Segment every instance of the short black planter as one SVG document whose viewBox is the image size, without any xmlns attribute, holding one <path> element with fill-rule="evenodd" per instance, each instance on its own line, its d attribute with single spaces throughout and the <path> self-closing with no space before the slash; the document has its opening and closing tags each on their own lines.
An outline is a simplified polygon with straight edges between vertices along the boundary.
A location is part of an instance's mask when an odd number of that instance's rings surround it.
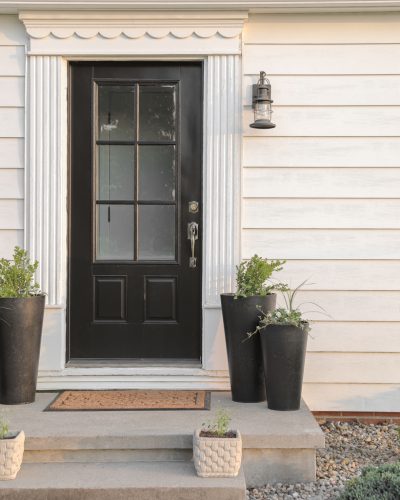
<svg viewBox="0 0 400 500">
<path fill-rule="evenodd" d="M 247 339 L 246 333 L 254 331 L 258 324 L 260 313 L 256 306 L 261 307 L 264 312 L 274 310 L 276 305 L 276 295 L 272 294 L 265 296 L 257 296 L 235 299 L 233 294 L 221 294 L 221 300 L 227 350 L 232 396 L 234 402 L 256 402 L 265 401 L 266 397 L 261 348 L 259 334 Z"/>
<path fill-rule="evenodd" d="M 0 298 L 0 404 L 19 404 L 35 402 L 35 398 L 40 348 L 45 300 L 45 295 L 39 295 L 26 298 Z"/>
<path fill-rule="evenodd" d="M 308 333 L 302 329 L 294 326 L 284 325 L 271 325 L 263 329 L 260 334 L 263 356 L 268 408 L 272 410 L 289 411 L 298 410 L 300 407 L 304 367 Z"/>
</svg>

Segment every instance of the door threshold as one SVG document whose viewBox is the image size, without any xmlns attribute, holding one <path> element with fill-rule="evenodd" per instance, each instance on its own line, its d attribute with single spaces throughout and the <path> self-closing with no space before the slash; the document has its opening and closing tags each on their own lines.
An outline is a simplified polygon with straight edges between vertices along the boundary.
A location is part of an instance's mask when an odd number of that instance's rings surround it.
<svg viewBox="0 0 400 500">
<path fill-rule="evenodd" d="M 66 363 L 66 368 L 110 368 L 114 367 L 119 368 L 129 368 L 144 367 L 148 368 L 159 367 L 194 368 L 201 368 L 202 364 L 200 360 L 182 359 L 159 359 L 155 358 L 137 359 L 92 359 L 88 358 L 86 359 L 83 358 L 79 359 L 72 359 Z"/>
</svg>

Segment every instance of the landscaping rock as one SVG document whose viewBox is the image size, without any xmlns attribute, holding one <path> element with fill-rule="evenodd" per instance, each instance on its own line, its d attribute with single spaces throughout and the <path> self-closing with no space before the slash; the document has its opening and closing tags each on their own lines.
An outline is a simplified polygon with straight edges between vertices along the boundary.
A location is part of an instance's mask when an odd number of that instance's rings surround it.
<svg viewBox="0 0 400 500">
<path fill-rule="evenodd" d="M 355 422 L 325 422 L 321 426 L 326 438 L 326 448 L 317 451 L 317 481 L 313 483 L 293 484 L 269 484 L 261 488 L 249 490 L 249 500 L 332 500 L 336 499 L 343 489 L 344 485 L 347 480 L 360 474 L 362 468 L 368 465 L 378 465 L 400 460 L 400 440 L 396 425 L 368 425 Z"/>
</svg>

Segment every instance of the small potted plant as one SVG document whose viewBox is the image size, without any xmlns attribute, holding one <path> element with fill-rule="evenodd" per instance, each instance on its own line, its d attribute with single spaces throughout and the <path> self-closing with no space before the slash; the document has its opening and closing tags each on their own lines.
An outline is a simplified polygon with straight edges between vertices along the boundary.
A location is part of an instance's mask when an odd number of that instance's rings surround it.
<svg viewBox="0 0 400 500">
<path fill-rule="evenodd" d="M 27 251 L 15 246 L 13 260 L 0 259 L 0 404 L 20 404 L 33 402 L 35 398 L 45 299 L 45 295 L 40 292 L 38 284 L 34 281 L 34 275 L 38 267 L 38 262 L 30 263 Z"/>
<path fill-rule="evenodd" d="M 21 466 L 24 450 L 24 446 L 25 436 L 23 431 L 14 433 L 10 432 L 7 424 L 4 420 L 0 418 L 0 480 L 10 480 L 15 478 Z"/>
<path fill-rule="evenodd" d="M 195 467 L 199 477 L 234 477 L 238 475 L 241 466 L 242 450 L 242 441 L 241 436 L 238 430 L 229 430 L 229 426 L 231 419 L 228 413 L 221 408 L 217 413 L 215 422 L 203 423 L 202 428 L 195 431 L 193 441 L 193 454 Z"/>
<path fill-rule="evenodd" d="M 261 314 L 259 324 L 253 332 L 248 333 L 248 337 L 252 338 L 256 333 L 260 333 L 266 387 L 268 409 L 283 411 L 290 410 L 298 410 L 300 406 L 307 340 L 310 329 L 309 322 L 303 318 L 302 313 L 299 308 L 294 306 L 294 299 L 298 291 L 306 283 L 304 282 L 295 289 L 282 291 L 286 307 L 281 307 L 271 311 L 265 311 L 260 308 Z"/>
<path fill-rule="evenodd" d="M 273 273 L 281 270 L 285 261 L 275 260 L 270 260 L 254 255 L 250 260 L 241 262 L 237 267 L 236 284 L 237 289 L 235 294 L 231 293 L 221 294 L 221 301 L 228 360 L 232 397 L 235 402 L 258 402 L 266 400 L 264 377 L 260 343 L 260 339 L 256 337 L 247 342 L 243 343 L 247 332 L 254 330 L 257 326 L 259 313 L 258 308 L 262 308 L 265 311 L 272 311 L 276 304 L 276 297 L 275 290 L 280 289 L 283 285 L 274 283 L 271 279 Z"/>
</svg>

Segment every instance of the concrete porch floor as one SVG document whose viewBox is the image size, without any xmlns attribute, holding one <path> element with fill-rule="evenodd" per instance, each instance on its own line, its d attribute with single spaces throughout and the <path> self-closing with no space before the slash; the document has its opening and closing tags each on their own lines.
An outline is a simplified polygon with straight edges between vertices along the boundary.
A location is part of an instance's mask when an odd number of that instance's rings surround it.
<svg viewBox="0 0 400 500">
<path fill-rule="evenodd" d="M 279 412 L 268 410 L 265 403 L 245 404 L 233 403 L 228 392 L 212 392 L 211 411 L 136 411 L 42 412 L 57 394 L 53 393 L 38 393 L 36 402 L 30 405 L 8 406 L 0 405 L 0 411 L 8 421 L 12 430 L 24 429 L 26 436 L 24 463 L 19 476 L 14 483 L 16 488 L 19 481 L 24 481 L 24 471 L 32 467 L 44 466 L 49 463 L 68 464 L 84 463 L 89 464 L 123 464 L 184 462 L 186 476 L 192 455 L 192 440 L 193 430 L 212 417 L 219 407 L 227 408 L 232 418 L 231 427 L 241 430 L 243 441 L 243 468 L 247 487 L 257 486 L 270 482 L 289 482 L 311 481 L 315 479 L 315 450 L 324 446 L 324 435 L 305 404 L 296 412 Z M 4 482 L 0 486 L 0 493 L 6 487 Z"/>
</svg>

